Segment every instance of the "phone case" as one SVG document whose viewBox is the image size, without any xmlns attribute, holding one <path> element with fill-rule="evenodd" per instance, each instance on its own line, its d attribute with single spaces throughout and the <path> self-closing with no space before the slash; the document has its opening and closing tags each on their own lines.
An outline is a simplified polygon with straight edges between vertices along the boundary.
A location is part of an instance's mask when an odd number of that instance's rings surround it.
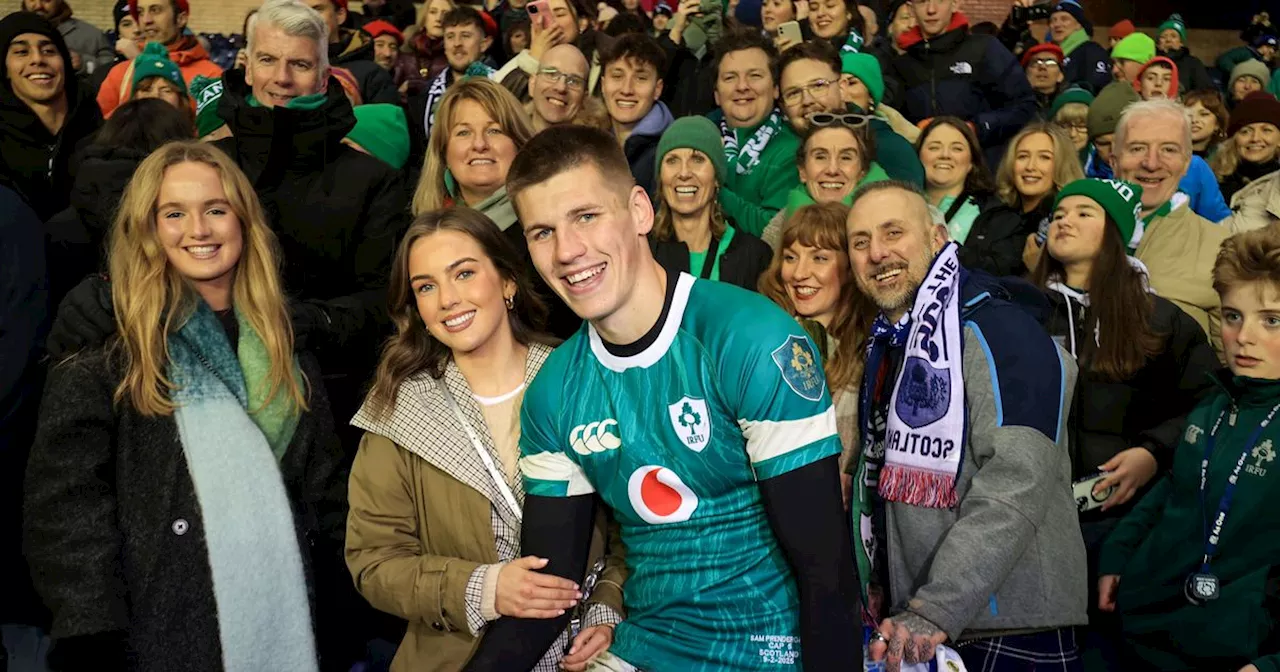
<svg viewBox="0 0 1280 672">
<path fill-rule="evenodd" d="M 1082 513 L 1100 508 L 1116 489 L 1114 485 L 1097 494 L 1093 493 L 1094 486 L 1108 474 L 1104 472 L 1100 472 L 1094 475 L 1073 482 L 1073 494 L 1077 504 L 1078 511 Z"/>
</svg>

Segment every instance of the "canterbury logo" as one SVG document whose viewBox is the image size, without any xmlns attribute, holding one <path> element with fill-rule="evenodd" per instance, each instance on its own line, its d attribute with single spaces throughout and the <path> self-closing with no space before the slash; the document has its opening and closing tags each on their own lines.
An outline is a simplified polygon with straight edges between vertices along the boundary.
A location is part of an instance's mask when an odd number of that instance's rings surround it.
<svg viewBox="0 0 1280 672">
<path fill-rule="evenodd" d="M 577 426 L 571 431 L 569 439 L 572 449 L 581 456 L 616 449 L 621 446 L 621 440 L 614 432 L 618 426 L 618 422 L 612 418 L 601 421 Z"/>
</svg>

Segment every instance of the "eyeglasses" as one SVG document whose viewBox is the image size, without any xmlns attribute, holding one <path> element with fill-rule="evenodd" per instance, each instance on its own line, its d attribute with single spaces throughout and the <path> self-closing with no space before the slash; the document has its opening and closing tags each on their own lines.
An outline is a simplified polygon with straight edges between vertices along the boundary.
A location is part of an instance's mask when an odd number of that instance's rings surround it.
<svg viewBox="0 0 1280 672">
<path fill-rule="evenodd" d="M 835 83 L 831 81 L 823 79 L 819 79 L 803 85 L 789 89 L 783 92 L 782 97 L 784 102 L 789 105 L 794 105 L 802 101 L 804 94 L 807 93 L 816 100 L 818 98 L 825 95 Z"/>
<path fill-rule="evenodd" d="M 558 84 L 563 81 L 567 88 L 577 91 L 584 90 L 586 85 L 586 79 L 580 76 L 564 73 L 553 67 L 543 67 L 538 70 L 538 75 L 544 82 L 552 84 Z"/>
<path fill-rule="evenodd" d="M 1077 135 L 1083 135 L 1088 133 L 1088 126 L 1084 123 L 1076 123 L 1072 124 L 1059 124 L 1070 134 Z"/>
<path fill-rule="evenodd" d="M 847 113 L 836 114 L 838 113 L 819 112 L 808 115 L 807 118 L 811 126 L 817 127 L 840 126 L 852 129 L 859 129 L 865 126 L 869 122 L 870 116 Z"/>
<path fill-rule="evenodd" d="M 1047 69 L 1057 69 L 1061 67 L 1060 63 L 1056 59 L 1050 58 L 1038 58 L 1030 61 L 1030 65 L 1033 67 L 1037 67 Z"/>
</svg>

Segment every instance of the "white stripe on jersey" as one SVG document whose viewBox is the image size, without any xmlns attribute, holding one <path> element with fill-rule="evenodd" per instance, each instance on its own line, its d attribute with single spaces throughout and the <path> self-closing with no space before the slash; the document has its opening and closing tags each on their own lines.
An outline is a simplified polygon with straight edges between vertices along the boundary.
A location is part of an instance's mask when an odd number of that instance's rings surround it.
<svg viewBox="0 0 1280 672">
<path fill-rule="evenodd" d="M 594 489 L 580 466 L 573 462 L 564 453 L 543 452 L 521 457 L 519 461 L 520 470 L 525 477 L 537 480 L 557 482 L 567 482 L 567 491 L 565 497 L 595 493 Z"/>
<path fill-rule="evenodd" d="M 752 463 L 759 463 L 778 456 L 783 455 L 836 434 L 836 419 L 834 407 L 829 405 L 823 413 L 805 418 L 793 420 L 751 420 L 739 419 L 738 423 L 746 440 L 746 450 Z"/>
</svg>

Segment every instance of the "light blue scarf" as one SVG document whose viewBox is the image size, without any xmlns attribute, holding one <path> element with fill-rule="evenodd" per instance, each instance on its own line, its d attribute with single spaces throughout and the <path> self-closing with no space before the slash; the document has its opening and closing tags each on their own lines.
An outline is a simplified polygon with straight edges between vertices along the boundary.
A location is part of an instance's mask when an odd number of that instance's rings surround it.
<svg viewBox="0 0 1280 672">
<path fill-rule="evenodd" d="M 257 672 L 263 670 L 318 671 L 306 580 L 292 509 L 275 455 L 265 435 L 248 413 L 249 394 L 241 366 L 215 314 L 201 301 L 190 319 L 168 339 L 170 362 L 166 374 L 177 387 L 172 397 L 175 421 L 200 510 L 213 585 L 225 672 Z"/>
</svg>

